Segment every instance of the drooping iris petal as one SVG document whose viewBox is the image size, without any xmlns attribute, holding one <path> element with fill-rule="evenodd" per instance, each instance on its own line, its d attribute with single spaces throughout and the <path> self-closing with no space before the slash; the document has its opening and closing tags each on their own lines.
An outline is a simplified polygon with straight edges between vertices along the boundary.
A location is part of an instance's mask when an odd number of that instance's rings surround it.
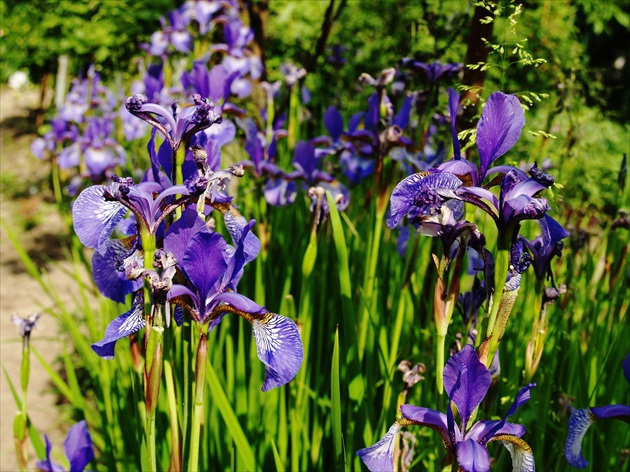
<svg viewBox="0 0 630 472">
<path fill-rule="evenodd" d="M 373 472 L 381 472 L 390 471 L 394 470 L 393 457 L 395 442 L 402 427 L 397 421 L 390 428 L 382 439 L 370 447 L 358 450 L 357 454 L 369 470 Z"/>
<path fill-rule="evenodd" d="M 500 92 L 494 92 L 488 99 L 477 127 L 477 146 L 479 151 L 480 163 L 479 181 L 481 182 L 492 162 L 507 152 L 518 140 L 525 122 L 523 110 L 517 97 L 513 95 L 507 95 Z"/>
<path fill-rule="evenodd" d="M 104 196 L 105 186 L 93 186 L 83 190 L 75 202 L 72 209 L 74 229 L 82 244 L 87 247 L 97 249 L 104 256 L 107 250 L 109 239 L 117 224 L 124 217 L 127 210 L 123 205 L 115 201 L 106 201 Z"/>
<path fill-rule="evenodd" d="M 253 332 L 257 347 L 258 358 L 265 364 L 266 376 L 261 391 L 267 391 L 275 387 L 283 386 L 295 377 L 303 362 L 303 345 L 297 327 L 293 321 L 283 316 L 271 313 L 254 318 L 252 322 Z"/>
<path fill-rule="evenodd" d="M 468 419 L 477 406 L 481 403 L 489 388 L 491 380 L 490 373 L 484 364 L 480 362 L 478 357 L 474 349 L 471 345 L 466 345 L 461 351 L 450 358 L 445 367 L 444 372 L 444 387 L 449 396 L 449 399 L 454 402 L 458 409 L 463 425 L 462 430 L 465 430 Z"/>
<path fill-rule="evenodd" d="M 36 464 L 37 469 L 43 472 L 64 472 L 64 468 L 57 464 L 52 462 L 50 455 L 52 449 L 52 445 L 48 436 L 45 434 L 46 452 L 46 460 L 38 461 Z"/>
<path fill-rule="evenodd" d="M 401 406 L 401 410 L 403 418 L 412 420 L 422 425 L 426 425 L 439 432 L 447 448 L 450 446 L 450 441 L 447 423 L 447 416 L 443 413 L 427 408 L 406 404 Z"/>
<path fill-rule="evenodd" d="M 628 354 L 624 359 L 623 363 L 622 364 L 624 375 L 627 382 L 630 383 L 630 354 Z"/>
<path fill-rule="evenodd" d="M 414 174 L 404 179 L 397 185 L 392 193 L 390 200 L 390 216 L 386 222 L 389 228 L 394 228 L 399 222 L 412 208 L 416 203 L 416 196 L 423 191 L 441 189 L 454 189 L 459 187 L 463 184 L 455 175 L 448 172 L 438 172 L 427 175 L 423 174 Z"/>
<path fill-rule="evenodd" d="M 511 455 L 513 472 L 535 472 L 535 462 L 533 453 L 531 447 L 523 440 L 517 437 L 509 435 L 501 435 L 494 438 L 501 441 Z"/>
<path fill-rule="evenodd" d="M 100 341 L 91 345 L 94 352 L 104 359 L 113 359 L 115 345 L 117 341 L 138 331 L 145 327 L 144 312 L 144 296 L 140 294 L 135 297 L 132 308 L 127 312 L 121 315 L 110 323 L 106 329 L 105 338 Z"/>
<path fill-rule="evenodd" d="M 588 466 L 588 462 L 584 458 L 581 451 L 583 439 L 588 429 L 593 424 L 594 419 L 589 408 L 575 410 L 572 414 L 568 426 L 568 434 L 565 445 L 564 453 L 567 460 L 570 465 L 577 468 L 584 468 Z"/>
<path fill-rule="evenodd" d="M 212 299 L 211 305 L 211 309 L 213 309 L 222 303 L 230 305 L 240 311 L 252 315 L 265 315 L 269 313 L 267 309 L 246 297 L 246 296 L 233 292 L 225 292 L 217 295 Z"/>
<path fill-rule="evenodd" d="M 94 254 L 92 260 L 92 277 L 101 294 L 119 303 L 124 303 L 126 295 L 140 289 L 143 285 L 143 279 L 129 280 L 124 272 L 117 269 L 116 261 L 125 257 L 129 251 L 121 240 L 112 240 L 103 256 L 97 250 Z"/>
<path fill-rule="evenodd" d="M 457 443 L 457 459 L 460 468 L 467 472 L 488 472 L 490 469 L 490 458 L 487 449 L 483 446 L 471 439 L 468 439 Z"/>
<path fill-rule="evenodd" d="M 226 246 L 225 241 L 221 235 L 217 233 L 198 233 L 190 242 L 181 263 L 186 274 L 197 289 L 203 302 L 214 286 L 224 273 L 227 266 L 223 256 Z"/>
<path fill-rule="evenodd" d="M 70 464 L 70 472 L 82 472 L 85 468 L 94 458 L 93 442 L 85 420 L 77 423 L 70 428 L 64 443 L 65 452 Z"/>
</svg>

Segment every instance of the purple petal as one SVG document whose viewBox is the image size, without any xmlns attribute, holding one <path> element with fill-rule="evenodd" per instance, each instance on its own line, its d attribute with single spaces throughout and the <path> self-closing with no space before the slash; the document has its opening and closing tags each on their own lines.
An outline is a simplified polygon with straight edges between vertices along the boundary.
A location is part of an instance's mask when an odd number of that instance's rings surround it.
<svg viewBox="0 0 630 472">
<path fill-rule="evenodd" d="M 144 296 L 140 294 L 135 297 L 132 308 L 127 312 L 121 315 L 110 323 L 106 329 L 105 336 L 102 340 L 91 345 L 92 349 L 101 357 L 105 359 L 113 359 L 115 345 L 117 341 L 138 331 L 145 327 L 144 312 Z"/>
<path fill-rule="evenodd" d="M 437 169 L 441 171 L 446 171 L 462 177 L 468 175 L 473 185 L 478 184 L 478 173 L 477 166 L 471 162 L 463 158 L 458 159 L 453 159 L 439 165 Z"/>
<path fill-rule="evenodd" d="M 199 233 L 192 238 L 183 258 L 181 264 L 186 274 L 197 289 L 200 295 L 201 300 L 205 300 L 210 292 L 223 275 L 227 267 L 224 257 L 224 253 L 226 249 L 226 245 L 225 241 L 221 235 L 217 233 Z"/>
<path fill-rule="evenodd" d="M 217 295 L 212 299 L 210 309 L 214 309 L 222 303 L 230 305 L 240 311 L 252 315 L 264 315 L 269 313 L 267 309 L 246 297 L 246 296 L 233 292 L 224 292 Z"/>
<path fill-rule="evenodd" d="M 121 163 L 121 160 L 112 148 L 96 148 L 88 147 L 85 151 L 85 163 L 91 175 L 95 177 L 101 176 L 106 170 L 112 168 Z"/>
<path fill-rule="evenodd" d="M 330 136 L 335 141 L 339 140 L 343 132 L 343 118 L 341 114 L 337 108 L 331 105 L 326 111 L 324 117 L 324 122 Z"/>
<path fill-rule="evenodd" d="M 630 423 L 630 406 L 619 404 L 610 405 L 601 407 L 595 407 L 591 408 L 591 412 L 596 419 L 611 419 L 609 418 L 619 419 L 628 423 Z"/>
<path fill-rule="evenodd" d="M 395 443 L 402 426 L 396 421 L 390 428 L 382 439 L 370 447 L 359 450 L 357 454 L 369 470 L 373 472 L 394 471 L 393 456 Z"/>
<path fill-rule="evenodd" d="M 625 377 L 627 382 L 630 383 L 630 354 L 628 354 L 624 359 L 622 364 L 623 368 L 624 375 Z"/>
<path fill-rule="evenodd" d="M 45 433 L 46 453 L 46 460 L 38 461 L 36 464 L 37 469 L 43 472 L 65 472 L 63 467 L 59 465 L 52 462 L 50 456 L 51 451 L 52 449 L 52 445 L 48 436 Z"/>
<path fill-rule="evenodd" d="M 183 261 L 185 253 L 193 237 L 200 233 L 207 233 L 209 231 L 205 223 L 193 208 L 189 207 L 182 213 L 181 217 L 170 226 L 166 232 L 164 240 L 164 248 L 173 253 L 178 262 Z"/>
<path fill-rule="evenodd" d="M 471 414 L 484 398 L 490 386 L 491 378 L 489 371 L 484 364 L 480 362 L 476 352 L 471 345 L 466 345 L 461 351 L 450 358 L 446 364 L 444 371 L 444 386 L 450 400 L 454 402 L 458 409 L 463 424 L 462 431 L 466 430 L 466 424 Z"/>
<path fill-rule="evenodd" d="M 489 454 L 485 446 L 483 446 L 471 439 L 468 439 L 457 443 L 457 459 L 460 468 L 467 472 L 488 472 L 490 469 L 490 459 Z"/>
<path fill-rule="evenodd" d="M 65 452 L 70 464 L 70 470 L 73 472 L 82 472 L 85 468 L 94 458 L 94 453 L 92 439 L 84 419 L 71 427 L 68 433 L 64 443 Z"/>
<path fill-rule="evenodd" d="M 129 251 L 120 240 L 112 240 L 104 255 L 101 255 L 98 251 L 94 252 L 92 260 L 92 277 L 101 294 L 119 303 L 124 303 L 127 294 L 137 291 L 143 286 L 143 279 L 129 280 L 124 271 L 117 270 L 118 262 L 122 261 Z"/>
<path fill-rule="evenodd" d="M 81 148 L 77 142 L 68 147 L 63 148 L 60 152 L 57 159 L 57 163 L 60 169 L 68 169 L 79 165 L 81 160 Z"/>
<path fill-rule="evenodd" d="M 450 444 L 450 439 L 447 422 L 447 416 L 443 413 L 428 408 L 413 406 L 415 405 L 406 404 L 399 407 L 402 413 L 402 417 L 412 420 L 420 424 L 429 426 L 440 434 L 445 444 L 446 445 Z M 458 429 L 456 425 L 453 426 Z"/>
<path fill-rule="evenodd" d="M 208 128 L 204 132 L 209 138 L 218 142 L 220 146 L 224 146 L 228 144 L 234 140 L 236 133 L 236 127 L 232 121 L 228 119 L 224 118 L 221 123 L 215 123 Z"/>
<path fill-rule="evenodd" d="M 83 190 L 75 202 L 72 209 L 74 229 L 81 242 L 87 247 L 97 249 L 103 256 L 106 252 L 110 237 L 119 221 L 124 217 L 127 210 L 123 205 L 115 201 L 106 201 L 104 197 L 105 186 L 93 186 Z"/>
<path fill-rule="evenodd" d="M 588 461 L 586 461 L 582 455 L 582 441 L 589 427 L 593 424 L 594 419 L 589 408 L 575 410 L 571 416 L 568 425 L 568 434 L 565 445 L 564 454 L 569 464 L 573 467 L 580 468 L 584 468 L 588 466 Z"/>
<path fill-rule="evenodd" d="M 495 429 L 493 436 L 508 434 L 518 437 L 522 437 L 526 431 L 523 425 L 504 422 L 503 423 L 500 428 L 496 430 L 496 426 L 503 422 L 501 420 L 483 420 L 474 424 L 466 434 L 466 438 L 474 440 L 481 443 L 483 438 L 488 435 L 489 432 Z"/>
<path fill-rule="evenodd" d="M 265 199 L 270 205 L 277 206 L 284 206 L 292 204 L 295 200 L 297 196 L 297 184 L 293 181 L 288 180 L 281 178 L 270 178 L 265 185 L 264 192 Z"/>
<path fill-rule="evenodd" d="M 406 128 L 409 122 L 409 116 L 413 103 L 416 97 L 412 95 L 405 98 L 399 112 L 392 121 L 392 124 L 398 126 L 402 129 Z"/>
<path fill-rule="evenodd" d="M 500 92 L 494 92 L 488 99 L 477 127 L 477 145 L 480 157 L 480 172 L 479 179 L 481 183 L 491 163 L 511 149 L 518 140 L 525 122 L 523 111 L 519 101 L 514 95 L 507 95 Z"/>
<path fill-rule="evenodd" d="M 293 321 L 283 316 L 275 314 L 267 314 L 260 317 L 255 317 L 252 322 L 253 332 L 257 347 L 258 358 L 265 364 L 266 376 L 261 391 L 267 391 L 275 387 L 283 386 L 295 377 L 302 364 L 304 352 L 303 345 L 297 327 Z"/>
<path fill-rule="evenodd" d="M 46 149 L 46 140 L 42 138 L 36 138 L 31 144 L 31 151 L 38 159 L 42 159 L 44 155 L 44 153 Z"/>
<path fill-rule="evenodd" d="M 524 195 L 520 195 L 508 201 L 503 202 L 503 206 L 501 216 L 502 221 L 506 223 L 514 220 L 535 219 L 539 219 L 543 218 L 546 212 L 551 210 L 545 198 L 535 198 Z"/>
<path fill-rule="evenodd" d="M 463 184 L 455 175 L 448 172 L 438 172 L 428 175 L 418 174 L 414 174 L 404 179 L 397 185 L 392 193 L 390 200 L 390 216 L 386 222 L 389 228 L 395 228 L 400 220 L 407 214 L 414 204 L 416 195 L 421 191 L 425 189 L 454 189 L 459 187 Z"/>
<path fill-rule="evenodd" d="M 237 283 L 240 279 L 242 268 L 257 257 L 261 247 L 260 241 L 251 230 L 255 223 L 255 219 L 247 222 L 244 217 L 239 214 L 233 215 L 230 211 L 224 215 L 224 220 L 235 244 L 235 250 L 228 263 L 228 266 L 223 278 L 222 288 L 229 288 L 235 291 Z"/>
<path fill-rule="evenodd" d="M 192 51 L 192 38 L 189 32 L 181 31 L 175 31 L 170 35 L 171 42 L 176 50 L 180 52 L 185 53 Z"/>
</svg>

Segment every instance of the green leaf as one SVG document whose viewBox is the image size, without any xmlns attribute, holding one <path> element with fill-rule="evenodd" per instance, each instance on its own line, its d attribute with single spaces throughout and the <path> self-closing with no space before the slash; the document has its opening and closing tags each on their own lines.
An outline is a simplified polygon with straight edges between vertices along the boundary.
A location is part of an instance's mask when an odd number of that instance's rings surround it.
<svg viewBox="0 0 630 472">
<path fill-rule="evenodd" d="M 284 471 L 285 467 L 280 456 L 277 448 L 275 443 L 272 438 L 271 440 L 271 444 L 275 465 L 275 467 L 277 471 Z"/>
<path fill-rule="evenodd" d="M 74 406 L 76 405 L 73 392 L 71 388 L 64 381 L 54 368 L 53 368 L 48 364 L 34 347 L 30 347 L 32 351 L 46 371 L 57 388 L 62 395 Z"/>
<path fill-rule="evenodd" d="M 341 415 L 341 399 L 340 386 L 339 363 L 339 332 L 337 327 L 335 334 L 331 370 L 331 395 L 332 411 L 331 415 L 334 451 L 336 466 L 336 470 L 344 470 L 343 443 Z"/>
<path fill-rule="evenodd" d="M 206 376 L 208 385 L 211 391 L 211 396 L 227 427 L 228 432 L 235 444 L 244 470 L 248 470 L 252 471 L 257 470 L 255 462 L 254 454 L 245 434 L 231 405 L 220 381 L 211 363 L 208 362 Z"/>
</svg>

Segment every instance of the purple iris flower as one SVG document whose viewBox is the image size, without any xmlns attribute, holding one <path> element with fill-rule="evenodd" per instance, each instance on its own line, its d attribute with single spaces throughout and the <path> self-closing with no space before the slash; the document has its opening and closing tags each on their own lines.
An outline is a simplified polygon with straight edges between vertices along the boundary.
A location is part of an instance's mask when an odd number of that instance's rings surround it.
<svg viewBox="0 0 630 472">
<path fill-rule="evenodd" d="M 60 148 L 63 153 L 63 147 L 65 143 L 75 143 L 79 137 L 79 133 L 76 125 L 61 118 L 55 118 L 50 121 L 51 130 L 42 137 L 34 140 L 31 146 L 31 150 L 38 159 L 42 159 L 46 151 L 57 153 Z"/>
<path fill-rule="evenodd" d="M 322 144 L 327 147 L 317 150 L 318 154 L 339 155 L 344 175 L 354 184 L 358 184 L 364 179 L 373 173 L 375 162 L 373 155 L 373 146 L 364 142 L 366 140 L 372 142 L 372 137 L 369 133 L 365 135 L 366 139 L 362 138 L 358 139 L 356 143 L 344 138 L 348 134 L 352 135 L 357 129 L 359 121 L 364 114 L 358 114 L 355 119 L 351 121 L 350 127 L 347 134 L 344 130 L 344 123 L 342 115 L 336 107 L 330 106 L 326 111 L 324 115 L 324 123 L 330 137 L 322 136 L 311 141 L 313 143 Z"/>
<path fill-rule="evenodd" d="M 126 159 L 126 154 L 124 150 L 111 136 L 113 129 L 113 123 L 111 119 L 104 117 L 92 117 L 88 119 L 88 125 L 81 139 L 82 149 L 86 166 L 88 171 L 94 180 L 98 179 L 101 176 L 107 171 L 119 165 L 123 165 Z M 59 164 L 60 168 L 64 168 L 60 154 Z"/>
<path fill-rule="evenodd" d="M 14 313 L 11 318 L 12 322 L 19 327 L 20 331 L 21 338 L 30 337 L 31 331 L 36 328 L 40 315 L 39 313 L 34 313 L 26 317 L 22 317 Z"/>
<path fill-rule="evenodd" d="M 223 15 L 214 20 L 218 23 L 223 23 L 223 31 L 225 43 L 216 44 L 212 46 L 212 51 L 220 51 L 228 55 L 240 58 L 245 55 L 246 46 L 254 39 L 254 33 L 252 29 L 244 24 L 238 16 L 223 16 Z"/>
<path fill-rule="evenodd" d="M 237 119 L 238 124 L 245 132 L 245 149 L 251 159 L 240 163 L 246 168 L 249 168 L 257 177 L 265 179 L 264 192 L 265 199 L 270 205 L 281 206 L 291 204 L 295 201 L 298 189 L 295 178 L 288 178 L 286 173 L 276 165 L 274 161 L 276 154 L 278 139 L 286 137 L 287 133 L 285 129 L 274 129 L 271 134 L 271 142 L 267 141 L 265 134 L 259 130 L 253 119 Z"/>
<path fill-rule="evenodd" d="M 100 76 L 95 72 L 92 66 L 88 71 L 87 78 L 83 79 L 75 79 L 70 91 L 67 96 L 64 104 L 59 111 L 58 117 L 66 121 L 81 123 L 84 121 L 86 113 L 90 110 L 97 110 L 104 113 L 112 112 L 115 108 L 117 104 L 114 94 L 100 82 Z"/>
<path fill-rule="evenodd" d="M 407 404 L 401 406 L 402 417 L 393 425 L 382 439 L 371 447 L 359 450 L 357 454 L 371 471 L 387 471 L 394 470 L 393 455 L 398 434 L 403 426 L 416 425 L 427 426 L 439 432 L 447 450 L 458 463 L 461 470 L 469 472 L 490 471 L 490 458 L 486 444 L 499 440 L 511 453 L 514 471 L 534 471 L 534 458 L 530 446 L 520 438 L 525 434 L 525 428 L 521 425 L 507 422 L 507 418 L 515 413 L 517 409 L 530 399 L 530 390 L 536 384 L 529 384 L 519 391 L 514 402 L 502 420 L 480 420 L 468 429 L 467 424 L 473 413 L 487 394 L 491 381 L 491 375 L 484 364 L 480 362 L 472 345 L 466 345 L 461 351 L 450 358 L 445 367 L 444 374 L 444 385 L 450 400 L 456 406 L 461 421 L 459 425 L 455 423 L 453 410 L 449 403 L 446 414 L 427 408 Z"/>
<path fill-rule="evenodd" d="M 187 185 L 172 186 L 165 189 L 157 182 L 143 182 L 135 185 L 130 178 L 119 178 L 114 175 L 114 182 L 108 186 L 93 186 L 86 189 L 79 195 L 73 206 L 73 221 L 75 232 L 84 246 L 96 249 L 94 254 L 92 271 L 94 280 L 102 294 L 118 302 L 123 302 L 127 294 L 139 289 L 142 285 L 142 280 L 129 280 L 122 269 L 123 262 L 138 246 L 137 234 L 141 231 L 145 231 L 149 234 L 156 235 L 165 217 L 179 206 L 197 197 L 205 189 L 197 187 L 192 181 Z M 129 210 L 136 220 L 136 234 L 127 239 L 111 239 L 116 228 Z M 182 195 L 179 200 L 173 201 L 174 195 Z"/>
<path fill-rule="evenodd" d="M 254 219 L 247 223 L 241 216 L 225 213 L 226 223 L 235 243 L 235 248 L 229 247 L 221 235 L 209 231 L 193 210 L 186 210 L 185 214 L 170 228 L 165 238 L 165 248 L 173 253 L 180 262 L 180 268 L 190 284 L 184 285 L 174 284 L 167 295 L 169 301 L 185 308 L 194 321 L 211 329 L 218 325 L 226 313 L 234 313 L 244 318 L 252 324 L 259 358 L 266 366 L 266 379 L 262 387 L 263 391 L 283 385 L 295 377 L 303 359 L 303 346 L 295 323 L 288 318 L 275 314 L 235 291 L 245 265 L 255 259 L 260 249 L 260 241 L 250 232 L 255 223 Z"/>
<path fill-rule="evenodd" d="M 566 440 L 564 453 L 567 460 L 570 465 L 577 468 L 585 468 L 589 464 L 582 455 L 582 441 L 587 431 L 596 420 L 615 418 L 630 424 L 630 405 L 614 404 L 612 405 L 579 409 L 574 411 L 569 420 L 568 429 L 568 435 Z M 625 358 L 622 364 L 624 376 L 627 382 L 630 383 L 630 353 Z"/>
<path fill-rule="evenodd" d="M 454 190 L 447 190 L 439 194 L 446 198 L 456 198 L 479 207 L 491 216 L 497 226 L 504 234 L 508 234 L 519 225 L 521 221 L 528 219 L 535 219 L 542 223 L 543 231 L 545 222 L 543 218 L 550 209 L 545 199 L 536 195 L 553 184 L 554 178 L 534 165 L 530 170 L 530 176 L 520 170 L 506 166 L 495 167 L 492 171 L 507 170 L 507 172 L 500 182 L 500 195 L 498 199 L 494 194 L 485 188 L 477 187 L 461 187 Z"/>
<path fill-rule="evenodd" d="M 214 104 L 208 99 L 197 95 L 193 96 L 194 106 L 186 108 L 178 114 L 175 102 L 170 111 L 160 105 L 149 103 L 145 95 L 136 94 L 127 99 L 126 106 L 130 113 L 144 120 L 159 130 L 169 142 L 172 150 L 176 152 L 180 145 L 196 133 L 209 127 L 213 124 L 221 122 L 221 116 L 214 112 Z"/>
<path fill-rule="evenodd" d="M 143 182 L 136 184 L 129 178 L 120 178 L 115 176 L 112 184 L 108 186 L 93 186 L 83 191 L 77 199 L 73 207 L 73 219 L 75 232 L 85 247 L 96 248 L 103 256 L 110 243 L 110 238 L 116 226 L 129 210 L 133 213 L 140 228 L 144 228 L 151 234 L 155 235 L 164 218 L 184 202 L 195 197 L 200 193 L 200 189 L 196 187 L 194 182 L 169 187 L 165 189 L 158 182 Z M 169 197 L 179 194 L 183 196 L 176 202 L 170 202 Z"/>
<path fill-rule="evenodd" d="M 92 439 L 84 419 L 71 427 L 64 442 L 64 448 L 66 457 L 69 463 L 69 470 L 72 472 L 82 472 L 85 468 L 95 457 L 94 452 Z M 36 465 L 37 469 L 46 472 L 63 472 L 65 469 L 60 465 L 52 462 L 51 455 L 52 445 L 47 435 L 45 435 L 46 447 L 46 460 L 38 461 Z"/>
<path fill-rule="evenodd" d="M 149 44 L 143 44 L 142 47 L 147 50 L 150 55 L 161 57 L 169 54 L 168 48 L 172 45 L 175 50 L 182 53 L 187 53 L 192 52 L 192 36 L 187 29 L 191 21 L 191 10 L 184 5 L 183 6 L 168 13 L 169 24 L 167 26 L 165 18 L 159 18 L 162 25 L 161 30 L 154 32 L 151 37 Z"/>
<path fill-rule="evenodd" d="M 280 71 L 283 77 L 286 84 L 289 88 L 293 88 L 298 81 L 303 78 L 307 74 L 306 69 L 296 66 L 289 62 L 283 62 L 280 67 Z"/>
<path fill-rule="evenodd" d="M 497 166 L 490 169 L 491 164 L 510 149 L 519 138 L 524 122 L 522 109 L 516 97 L 496 92 L 489 97 L 477 127 L 477 141 L 481 164 L 479 168 L 459 155 L 459 148 L 454 127 L 452 125 L 455 147 L 455 158 L 439 166 L 431 175 L 438 173 L 445 174 L 441 178 L 433 176 L 427 182 L 421 173 L 402 180 L 392 194 L 392 215 L 389 224 L 393 228 L 403 216 L 409 213 L 412 220 L 420 216 L 426 217 L 441 211 L 441 205 L 453 199 L 473 204 L 487 212 L 494 220 L 498 228 L 506 233 L 517 227 L 523 219 L 540 219 L 542 228 L 547 220 L 542 220 L 549 208 L 546 199 L 536 196 L 543 190 L 551 186 L 554 181 L 553 177 L 541 170 L 535 165 L 531 168 L 529 177 L 525 172 L 510 166 Z M 487 173 L 501 173 L 505 174 L 500 181 L 500 194 L 499 198 L 481 185 Z M 451 91 L 449 98 L 451 117 L 453 121 L 456 114 L 458 95 Z"/>
<path fill-rule="evenodd" d="M 402 61 L 404 67 L 408 68 L 415 72 L 423 72 L 426 76 L 430 85 L 436 84 L 442 77 L 452 77 L 462 70 L 464 64 L 458 63 L 449 63 L 443 64 L 439 61 L 428 63 L 417 61 L 411 58 L 404 58 Z"/>
<path fill-rule="evenodd" d="M 541 222 L 541 226 L 544 226 L 546 230 L 539 236 L 531 241 L 519 236 L 524 242 L 533 258 L 532 265 L 537 279 L 542 281 L 548 274 L 551 275 L 551 260 L 556 256 L 561 256 L 563 245 L 562 240 L 569 236 L 569 232 L 564 229 L 559 223 L 546 214 L 544 218 Z"/>
<path fill-rule="evenodd" d="M 194 2 L 194 11 L 193 16 L 199 26 L 199 31 L 202 35 L 206 35 L 210 30 L 214 23 L 211 21 L 214 15 L 223 8 L 222 2 L 214 0 L 207 1 L 205 0 Z"/>
<path fill-rule="evenodd" d="M 320 170 L 322 160 L 316 153 L 316 149 L 310 142 L 301 141 L 296 145 L 295 152 L 295 156 L 293 160 L 293 164 L 297 170 L 290 174 L 291 178 L 300 178 L 309 186 L 314 186 L 317 182 L 322 181 L 330 182 L 335 179 L 331 175 L 324 171 Z"/>
<path fill-rule="evenodd" d="M 336 68 L 340 68 L 347 63 L 347 59 L 343 56 L 349 49 L 348 47 L 341 45 L 332 45 L 327 48 L 330 54 L 326 59 L 326 61 Z"/>
</svg>

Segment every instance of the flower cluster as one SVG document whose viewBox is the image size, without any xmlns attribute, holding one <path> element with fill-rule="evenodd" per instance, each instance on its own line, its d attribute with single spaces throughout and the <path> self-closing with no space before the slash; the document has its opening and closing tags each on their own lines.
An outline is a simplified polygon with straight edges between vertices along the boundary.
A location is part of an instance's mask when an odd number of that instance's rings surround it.
<svg viewBox="0 0 630 472">
<path fill-rule="evenodd" d="M 132 179 L 114 176 L 111 185 L 90 187 L 80 194 L 73 207 L 74 230 L 84 246 L 95 249 L 93 259 L 93 277 L 102 294 L 122 303 L 128 294 L 135 294 L 131 309 L 110 323 L 103 339 L 93 345 L 94 352 L 105 358 L 112 358 L 117 341 L 155 323 L 155 319 L 164 308 L 170 326 L 171 306 L 176 306 L 173 316 L 179 326 L 187 316 L 205 332 L 214 328 L 226 313 L 233 313 L 243 317 L 252 324 L 260 358 L 267 368 L 267 377 L 263 389 L 284 385 L 296 375 L 303 357 L 302 345 L 295 323 L 287 318 L 272 313 L 236 291 L 244 266 L 255 259 L 261 244 L 251 230 L 255 222 L 245 220 L 231 204 L 231 199 L 226 192 L 229 179 L 243 175 L 242 167 L 236 166 L 221 170 L 211 168 L 205 148 L 197 143 L 186 154 L 191 157 L 192 170 L 176 171 L 178 149 L 221 119 L 208 99 L 195 98 L 195 104 L 180 113 L 174 106 L 170 112 L 159 105 L 150 103 L 142 95 L 134 95 L 127 100 L 127 109 L 165 135 L 165 141 L 158 153 L 152 152 L 152 169 L 147 172 L 142 182 L 134 183 Z M 232 246 L 207 224 L 210 213 L 215 210 L 222 215 L 232 240 Z M 151 313 L 144 313 L 143 279 L 149 280 Z M 187 180 L 179 184 L 171 183 L 179 178 Z"/>
</svg>

